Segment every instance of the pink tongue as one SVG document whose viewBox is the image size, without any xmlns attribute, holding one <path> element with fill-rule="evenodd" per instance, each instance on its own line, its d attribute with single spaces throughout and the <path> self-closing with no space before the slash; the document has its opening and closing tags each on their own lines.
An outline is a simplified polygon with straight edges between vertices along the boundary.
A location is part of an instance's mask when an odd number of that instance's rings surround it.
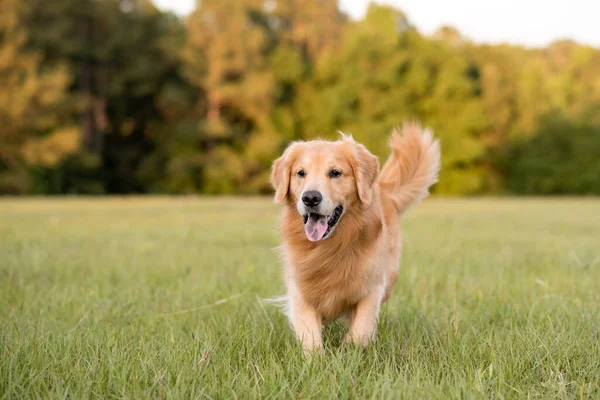
<svg viewBox="0 0 600 400">
<path fill-rule="evenodd" d="M 305 231 L 306 235 L 309 240 L 314 242 L 320 240 L 326 232 L 328 226 L 327 223 L 327 216 L 319 216 L 311 214 L 308 220 L 305 225 Z"/>
</svg>

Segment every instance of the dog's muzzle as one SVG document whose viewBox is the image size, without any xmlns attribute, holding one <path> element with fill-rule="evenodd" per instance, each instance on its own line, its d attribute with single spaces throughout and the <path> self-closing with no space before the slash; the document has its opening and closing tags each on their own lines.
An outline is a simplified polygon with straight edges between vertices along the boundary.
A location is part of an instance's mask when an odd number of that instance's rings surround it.
<svg viewBox="0 0 600 400">
<path fill-rule="evenodd" d="M 336 207 L 331 215 L 323 215 L 316 213 L 309 212 L 308 214 L 303 215 L 305 227 L 305 232 L 309 240 L 315 242 L 327 238 L 332 231 L 333 227 L 339 222 L 344 209 L 341 205 Z"/>
</svg>

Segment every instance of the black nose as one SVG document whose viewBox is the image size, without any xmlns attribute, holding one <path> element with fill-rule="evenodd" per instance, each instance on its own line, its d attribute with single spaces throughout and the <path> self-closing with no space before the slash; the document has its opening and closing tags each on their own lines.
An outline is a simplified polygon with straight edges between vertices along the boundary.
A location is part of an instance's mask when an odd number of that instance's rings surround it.
<svg viewBox="0 0 600 400">
<path fill-rule="evenodd" d="M 302 196 L 302 200 L 305 205 L 309 207 L 314 207 L 318 205 L 322 200 L 322 196 L 320 192 L 316 191 L 305 191 Z"/>
</svg>

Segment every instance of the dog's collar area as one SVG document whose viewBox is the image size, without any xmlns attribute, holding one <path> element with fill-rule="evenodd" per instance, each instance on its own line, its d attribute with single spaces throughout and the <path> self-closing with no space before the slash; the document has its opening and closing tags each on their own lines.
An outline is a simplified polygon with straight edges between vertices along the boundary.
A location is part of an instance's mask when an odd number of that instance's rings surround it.
<svg viewBox="0 0 600 400">
<path fill-rule="evenodd" d="M 331 229 L 338 223 L 341 216 L 343 212 L 344 208 L 340 205 L 335 208 L 330 218 L 328 219 L 327 224 L 328 226 L 326 231 L 323 235 L 323 239 L 327 237 L 331 233 Z M 305 225 L 306 224 L 308 220 L 310 215 L 314 213 L 311 213 L 303 215 L 303 219 Z"/>
</svg>

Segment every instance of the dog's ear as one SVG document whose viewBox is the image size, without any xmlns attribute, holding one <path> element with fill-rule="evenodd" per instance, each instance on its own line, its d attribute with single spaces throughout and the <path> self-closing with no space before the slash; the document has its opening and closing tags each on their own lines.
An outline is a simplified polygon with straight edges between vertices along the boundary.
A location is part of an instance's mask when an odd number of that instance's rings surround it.
<svg viewBox="0 0 600 400">
<path fill-rule="evenodd" d="M 291 168 L 292 164 L 298 149 L 299 143 L 292 143 L 284 152 L 282 156 L 273 162 L 270 178 L 270 183 L 275 190 L 274 203 L 280 203 L 284 201 L 289 191 Z"/>
<path fill-rule="evenodd" d="M 379 165 L 378 158 L 367 150 L 366 147 L 361 144 L 357 143 L 352 140 L 355 148 L 355 161 L 353 167 L 355 178 L 356 186 L 359 198 L 364 204 L 370 204 L 372 199 L 372 187 L 376 180 L 379 172 Z"/>
</svg>

